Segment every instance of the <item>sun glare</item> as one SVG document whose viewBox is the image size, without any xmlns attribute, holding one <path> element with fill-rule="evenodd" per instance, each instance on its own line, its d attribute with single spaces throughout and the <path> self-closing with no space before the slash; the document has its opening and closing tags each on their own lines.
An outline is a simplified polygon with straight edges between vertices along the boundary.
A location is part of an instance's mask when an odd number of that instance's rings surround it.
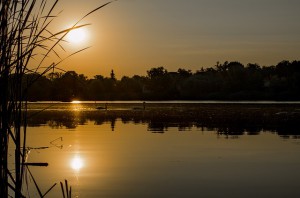
<svg viewBox="0 0 300 198">
<path fill-rule="evenodd" d="M 82 158 L 78 156 L 75 156 L 72 160 L 70 166 L 71 164 L 71 168 L 76 171 L 80 171 L 80 170 L 83 166 L 84 164 Z"/>
<path fill-rule="evenodd" d="M 70 103 L 75 104 L 80 104 L 81 102 L 82 101 L 75 100 Z"/>
<path fill-rule="evenodd" d="M 67 34 L 67 40 L 68 42 L 77 44 L 85 42 L 87 39 L 87 34 L 88 36 L 86 29 L 82 28 L 78 28 L 76 29 L 75 29 L 71 31 Z"/>
</svg>

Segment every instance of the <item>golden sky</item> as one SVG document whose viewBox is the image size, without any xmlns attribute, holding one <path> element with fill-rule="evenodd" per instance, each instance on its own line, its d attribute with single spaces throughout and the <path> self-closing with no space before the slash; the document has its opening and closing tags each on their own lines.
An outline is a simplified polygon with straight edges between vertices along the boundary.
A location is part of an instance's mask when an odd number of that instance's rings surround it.
<svg viewBox="0 0 300 198">
<path fill-rule="evenodd" d="M 300 0 L 184 0 L 119 0 L 102 9 L 85 19 L 82 23 L 93 23 L 86 30 L 88 35 L 85 41 L 80 43 L 68 43 L 66 49 L 70 52 L 89 46 L 91 48 L 65 61 L 60 67 L 66 70 L 73 70 L 91 77 L 97 74 L 108 76 L 113 68 L 118 79 L 124 75 L 131 76 L 135 74 L 146 75 L 146 71 L 154 67 L 163 66 L 169 71 L 175 71 L 180 67 L 195 71 L 203 67 L 213 66 L 218 61 L 239 61 L 245 64 L 250 63 L 257 63 L 261 65 L 270 65 L 275 64 L 282 60 L 300 60 L 300 13 Z M 107 2 L 102 0 L 61 0 L 55 12 L 63 11 L 55 23 L 55 28 L 62 29 L 68 26 L 96 7 Z"/>
</svg>

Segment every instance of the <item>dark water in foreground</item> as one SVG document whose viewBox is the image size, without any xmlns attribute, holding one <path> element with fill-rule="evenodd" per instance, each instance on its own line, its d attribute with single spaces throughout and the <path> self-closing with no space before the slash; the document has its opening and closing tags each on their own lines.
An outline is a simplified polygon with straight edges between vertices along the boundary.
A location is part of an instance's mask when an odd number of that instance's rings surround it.
<svg viewBox="0 0 300 198">
<path fill-rule="evenodd" d="M 35 167 L 31 169 L 42 191 L 46 191 L 51 185 L 67 179 L 72 187 L 72 195 L 80 197 L 116 197 L 120 198 L 161 197 L 300 197 L 300 170 L 300 145 L 297 106 L 280 107 L 250 106 L 245 107 L 227 106 L 212 106 L 178 105 L 168 106 L 164 105 L 148 106 L 145 110 L 141 109 L 139 104 L 113 106 L 108 110 L 95 110 L 93 104 L 72 104 L 49 107 L 45 112 L 34 114 L 46 104 L 37 104 L 31 107 L 33 113 L 29 123 L 28 132 L 28 146 L 32 148 L 27 162 L 49 162 L 49 167 Z M 57 185 L 50 193 L 48 197 L 61 197 L 60 185 Z M 33 182 L 29 181 L 31 195 L 37 195 L 33 187 Z M 45 149 L 33 149 L 40 147 L 50 147 Z"/>
</svg>

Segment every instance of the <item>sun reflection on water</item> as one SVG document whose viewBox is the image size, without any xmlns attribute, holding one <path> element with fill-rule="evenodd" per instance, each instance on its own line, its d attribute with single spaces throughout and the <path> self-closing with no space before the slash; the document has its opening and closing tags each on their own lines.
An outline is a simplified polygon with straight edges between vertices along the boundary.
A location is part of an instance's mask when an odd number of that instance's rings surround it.
<svg viewBox="0 0 300 198">
<path fill-rule="evenodd" d="M 81 101 L 75 100 L 70 103 L 72 104 L 71 107 L 73 111 L 80 111 L 82 109 L 82 105 Z"/>
<path fill-rule="evenodd" d="M 75 104 L 80 104 L 82 102 L 78 100 L 74 100 L 70 103 Z"/>
<path fill-rule="evenodd" d="M 70 165 L 71 167 L 74 171 L 79 172 L 84 166 L 84 162 L 82 158 L 79 156 L 77 155 L 73 158 L 72 159 Z"/>
</svg>

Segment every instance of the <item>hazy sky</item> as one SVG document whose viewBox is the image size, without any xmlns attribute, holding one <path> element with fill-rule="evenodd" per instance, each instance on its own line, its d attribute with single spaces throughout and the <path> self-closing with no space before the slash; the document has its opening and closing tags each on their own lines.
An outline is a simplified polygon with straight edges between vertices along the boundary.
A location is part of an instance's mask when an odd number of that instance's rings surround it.
<svg viewBox="0 0 300 198">
<path fill-rule="evenodd" d="M 60 66 L 66 70 L 74 70 L 79 73 L 83 73 L 91 77 L 97 74 L 108 76 L 112 68 L 115 72 L 118 79 L 124 75 L 132 76 L 133 74 L 146 75 L 146 71 L 153 67 L 163 66 L 169 71 L 175 71 L 180 67 L 195 71 L 203 67 L 213 66 L 218 61 L 239 61 L 245 64 L 250 62 L 265 65 L 275 64 L 282 60 L 300 60 L 300 0 L 294 0 L 119 0 L 102 9 L 85 19 L 83 23 L 93 23 L 87 29 L 89 36 L 86 42 L 77 45 L 70 43 L 67 48 L 70 52 L 83 47 L 92 46 L 92 48 L 73 57 Z M 102 0 L 61 0 L 57 11 L 64 10 L 56 24 L 57 28 L 63 28 L 98 6 L 106 2 Z"/>
</svg>

